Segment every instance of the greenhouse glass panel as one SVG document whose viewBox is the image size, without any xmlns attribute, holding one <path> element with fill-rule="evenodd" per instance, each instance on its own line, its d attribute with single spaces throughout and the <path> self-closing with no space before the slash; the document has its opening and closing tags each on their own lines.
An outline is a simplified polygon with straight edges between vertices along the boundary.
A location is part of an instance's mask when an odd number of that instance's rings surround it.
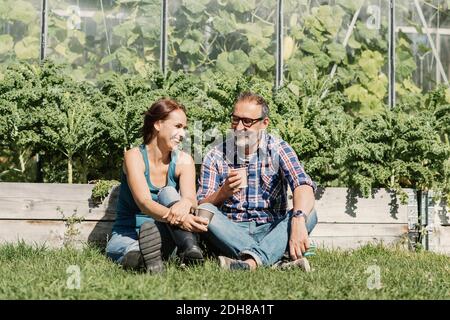
<svg viewBox="0 0 450 320">
<path fill-rule="evenodd" d="M 39 61 L 40 37 L 41 5 L 41 0 L 0 0 L 0 64 L 3 69 L 9 63 L 17 60 L 34 61 Z"/>
<path fill-rule="evenodd" d="M 448 43 L 450 35 L 448 1 L 437 0 L 431 1 L 407 0 L 397 0 L 396 5 L 396 89 L 398 100 L 406 99 L 412 95 L 431 90 L 439 83 L 446 82 L 450 74 L 450 63 L 448 55 Z"/>
<path fill-rule="evenodd" d="M 244 73 L 258 76 L 270 81 L 274 80 L 276 42 L 275 27 L 277 2 L 273 0 L 251 0 L 247 1 L 235 0 L 175 0 L 169 2 L 168 51 L 168 62 L 170 70 L 182 70 L 201 74 L 202 77 L 207 77 L 212 71 L 220 71 L 231 75 Z"/>
<path fill-rule="evenodd" d="M 450 77 L 450 54 L 449 56 L 450 48 L 450 29 L 443 35 L 442 33 L 440 36 L 440 47 L 439 49 L 441 61 L 443 65 L 444 72 L 446 73 L 448 80 Z M 441 82 L 443 82 L 442 77 L 441 78 Z"/>
<path fill-rule="evenodd" d="M 325 1 L 286 0 L 284 4 L 284 33 L 283 46 L 284 76 L 287 81 L 292 82 L 320 78 L 326 75 L 334 80 L 348 98 L 353 110 L 368 114 L 383 110 L 387 101 L 388 87 L 388 0 L 350 1 L 345 0 Z"/>
<path fill-rule="evenodd" d="M 147 67 L 157 68 L 159 63 L 160 39 L 161 4 L 160 0 L 142 0 L 138 1 L 124 0 L 113 1 L 109 0 L 49 0 L 48 49 L 48 57 L 55 61 L 69 63 L 73 69 L 72 75 L 78 79 L 101 79 L 112 72 L 129 73 L 144 73 Z"/>
</svg>

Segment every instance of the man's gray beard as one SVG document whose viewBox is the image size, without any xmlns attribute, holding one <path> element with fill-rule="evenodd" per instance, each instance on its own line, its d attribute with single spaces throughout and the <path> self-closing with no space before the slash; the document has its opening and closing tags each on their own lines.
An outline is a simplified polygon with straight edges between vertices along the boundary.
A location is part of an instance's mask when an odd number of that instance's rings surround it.
<svg viewBox="0 0 450 320">
<path fill-rule="evenodd" d="M 231 130 L 227 132 L 226 139 L 226 152 L 224 155 L 229 162 L 234 163 L 237 159 L 238 163 L 243 163 L 247 161 L 247 157 L 245 153 L 246 147 L 250 147 L 249 142 L 244 138 L 249 136 L 248 132 L 247 134 L 242 132 L 238 133 L 231 129 Z M 254 136 L 255 141 L 254 146 L 257 146 L 259 142 L 258 135 L 259 137 L 259 133 L 255 133 Z M 244 140 L 244 142 L 242 145 L 237 143 L 237 136 Z"/>
</svg>

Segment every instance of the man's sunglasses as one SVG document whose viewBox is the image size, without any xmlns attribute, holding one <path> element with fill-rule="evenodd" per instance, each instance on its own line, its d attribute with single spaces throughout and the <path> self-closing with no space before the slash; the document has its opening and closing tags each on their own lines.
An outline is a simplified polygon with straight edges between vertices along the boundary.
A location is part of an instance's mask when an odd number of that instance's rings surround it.
<svg viewBox="0 0 450 320">
<path fill-rule="evenodd" d="M 257 122 L 262 120 L 265 119 L 261 117 L 256 119 L 247 118 L 243 118 L 235 116 L 236 115 L 231 115 L 231 122 L 233 126 L 237 126 L 241 120 L 244 127 L 249 128 Z"/>
</svg>

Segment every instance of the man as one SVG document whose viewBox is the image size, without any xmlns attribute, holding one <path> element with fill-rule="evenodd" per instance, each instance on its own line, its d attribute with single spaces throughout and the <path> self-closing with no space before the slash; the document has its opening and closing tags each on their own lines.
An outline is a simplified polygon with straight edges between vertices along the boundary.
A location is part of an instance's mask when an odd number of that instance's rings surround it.
<svg viewBox="0 0 450 320">
<path fill-rule="evenodd" d="M 271 266 L 279 262 L 287 249 L 292 260 L 291 265 L 297 265 L 307 270 L 310 266 L 303 254 L 311 247 L 308 236 L 317 222 L 314 206 L 316 185 L 305 172 L 294 151 L 286 142 L 266 133 L 269 122 L 269 107 L 262 97 L 250 92 L 244 92 L 237 98 L 231 117 L 232 139 L 213 147 L 206 155 L 203 162 L 197 195 L 201 207 L 215 212 L 214 216 L 209 225 L 206 238 L 220 253 L 219 260 L 222 268 L 233 270 L 238 269 L 254 269 L 261 266 Z M 293 192 L 293 210 L 287 212 L 287 183 Z M 244 167 L 247 175 L 243 177 L 234 169 Z M 242 187 L 242 180 L 247 180 L 247 187 Z"/>
</svg>

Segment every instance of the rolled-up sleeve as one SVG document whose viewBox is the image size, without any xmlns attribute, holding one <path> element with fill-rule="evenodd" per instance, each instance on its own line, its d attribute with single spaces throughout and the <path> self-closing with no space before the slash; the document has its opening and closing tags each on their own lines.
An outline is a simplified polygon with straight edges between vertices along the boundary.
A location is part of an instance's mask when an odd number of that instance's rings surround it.
<svg viewBox="0 0 450 320">
<path fill-rule="evenodd" d="M 197 192 L 197 196 L 198 202 L 208 197 L 216 191 L 218 190 L 219 184 L 219 177 L 218 173 L 212 152 L 209 152 L 205 157 L 201 167 L 201 171 L 198 183 L 199 187 Z"/>
<path fill-rule="evenodd" d="M 282 170 L 284 174 L 288 181 L 292 191 L 297 187 L 303 185 L 310 185 L 315 193 L 317 188 L 316 184 L 305 171 L 296 154 L 292 147 L 287 143 L 285 141 L 281 141 L 279 147 L 275 149 L 277 149 L 279 158 L 279 162 Z"/>
</svg>

